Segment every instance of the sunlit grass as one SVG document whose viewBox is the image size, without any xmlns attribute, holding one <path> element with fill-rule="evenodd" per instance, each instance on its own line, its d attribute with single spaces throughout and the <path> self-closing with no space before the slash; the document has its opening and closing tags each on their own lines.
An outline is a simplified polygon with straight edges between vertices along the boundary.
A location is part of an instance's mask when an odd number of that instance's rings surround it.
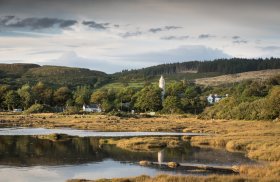
<svg viewBox="0 0 280 182">
<path fill-rule="evenodd" d="M 176 175 L 178 176 L 166 175 L 159 175 L 155 177 L 151 177 L 142 175 L 144 176 L 140 176 L 132 178 L 121 178 L 105 179 L 93 180 L 96 182 L 253 182 L 260 181 L 258 182 L 264 181 L 268 182 L 269 181 L 278 181 L 278 177 L 265 177 L 259 178 L 249 177 L 234 175 L 229 175 L 225 176 L 221 175 L 201 176 L 184 176 Z M 80 180 L 76 179 L 78 180 L 69 180 L 66 182 L 85 182 L 88 180 Z M 92 181 L 87 181 L 90 182 L 94 182 Z"/>
</svg>

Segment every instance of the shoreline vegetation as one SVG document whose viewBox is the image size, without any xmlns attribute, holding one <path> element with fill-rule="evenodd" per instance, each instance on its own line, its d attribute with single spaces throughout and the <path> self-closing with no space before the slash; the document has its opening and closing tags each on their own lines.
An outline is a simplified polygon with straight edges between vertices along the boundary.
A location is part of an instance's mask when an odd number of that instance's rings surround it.
<svg viewBox="0 0 280 182">
<path fill-rule="evenodd" d="M 263 182 L 269 182 L 267 181 L 275 182 L 279 181 L 278 178 L 271 178 L 263 177 L 262 179 L 254 177 L 246 177 L 235 175 L 230 175 L 226 176 L 220 175 L 200 176 L 183 176 L 163 175 L 159 175 L 155 177 L 153 177 L 142 175 L 143 176 L 139 176 L 130 178 L 123 178 L 103 179 L 94 180 L 78 179 L 71 179 L 66 181 L 69 182 L 167 182 L 165 181 L 172 182 L 246 182 L 254 182 L 258 181 Z"/>
<path fill-rule="evenodd" d="M 101 131 L 160 131 L 183 132 L 204 133 L 211 134 L 208 136 L 197 136 L 181 138 L 181 140 L 189 141 L 191 145 L 202 147 L 223 148 L 229 151 L 234 151 L 245 152 L 246 156 L 251 159 L 261 161 L 259 165 L 246 165 L 234 166 L 239 171 L 240 175 L 235 175 L 223 176 L 219 175 L 202 177 L 194 176 L 161 176 L 153 177 L 142 176 L 134 178 L 116 179 L 107 180 L 103 179 L 98 181 L 192 181 L 277 181 L 280 177 L 280 121 L 257 121 L 235 120 L 203 120 L 195 118 L 189 118 L 184 115 L 164 115 L 160 116 L 132 118 L 100 115 L 62 115 L 49 113 L 45 114 L 35 114 L 25 115 L 0 113 L 0 127 L 33 127 L 56 128 L 66 127 L 78 129 Z M 118 147 L 128 150 L 141 150 L 146 151 L 153 148 L 154 145 L 161 145 L 159 147 L 176 147 L 180 146 L 180 140 L 173 137 L 163 137 L 160 142 L 156 142 L 160 139 L 153 137 L 147 137 L 139 143 L 139 136 L 126 139 L 109 139 L 103 142 L 107 144 L 114 144 Z M 69 180 L 71 182 L 76 180 Z"/>
</svg>

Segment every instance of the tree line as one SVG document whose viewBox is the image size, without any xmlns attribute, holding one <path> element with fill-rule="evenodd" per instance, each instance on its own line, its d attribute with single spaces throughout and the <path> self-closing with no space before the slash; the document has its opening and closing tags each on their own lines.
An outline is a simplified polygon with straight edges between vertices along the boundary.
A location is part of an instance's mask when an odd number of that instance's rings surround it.
<svg viewBox="0 0 280 182">
<path fill-rule="evenodd" d="M 115 78 L 121 79 L 121 78 L 125 79 L 129 78 L 130 79 L 139 79 L 139 78 L 143 79 L 152 77 L 160 75 L 167 75 L 179 73 L 183 73 L 187 71 L 195 71 L 198 73 L 207 73 L 214 72 L 222 74 L 231 74 L 244 72 L 251 71 L 255 71 L 269 69 L 280 69 L 280 58 L 271 58 L 261 59 L 263 58 L 256 59 L 234 58 L 229 59 L 218 59 L 211 61 L 193 61 L 180 63 L 176 63 L 164 64 L 136 70 L 124 70 L 121 72 L 114 74 Z"/>
<path fill-rule="evenodd" d="M 91 70 L 83 68 L 76 68 L 60 66 L 41 66 L 34 64 L 0 64 L 0 84 L 5 84 L 17 87 L 21 86 L 26 83 L 33 85 L 40 81 L 53 87 L 54 88 L 61 86 L 67 86 L 73 88 L 80 85 L 89 85 L 92 87 L 99 87 L 109 82 L 111 78 L 105 73 L 98 71 Z"/>
<path fill-rule="evenodd" d="M 156 85 L 148 84 L 140 88 L 125 86 L 118 88 L 111 88 L 93 89 L 92 87 L 85 85 L 71 89 L 65 86 L 54 89 L 42 82 L 32 85 L 26 84 L 17 89 L 4 85 L 0 85 L 0 110 L 5 111 L 10 111 L 17 108 L 22 108 L 26 113 L 43 112 L 64 112 L 68 114 L 80 113 L 84 104 L 95 104 L 99 105 L 104 113 L 131 112 L 132 109 L 138 112 L 151 112 L 151 111 L 168 114 L 183 113 L 195 114 L 202 118 L 209 119 L 244 119 L 248 120 L 261 119 L 269 120 L 279 118 L 280 112 L 280 75 L 266 80 L 245 81 L 232 85 L 211 87 L 200 86 L 190 82 L 182 81 L 174 81 L 167 84 L 164 99 L 161 98 L 162 90 Z M 206 99 L 209 94 L 217 94 L 221 96 L 230 95 L 213 105 L 209 104 Z"/>
<path fill-rule="evenodd" d="M 141 88 L 125 87 L 117 89 L 112 88 L 95 90 L 89 86 L 79 86 L 72 90 L 65 86 L 55 89 L 52 88 L 42 82 L 39 82 L 33 86 L 26 84 L 16 90 L 6 85 L 0 85 L 0 107 L 2 111 L 11 111 L 14 109 L 21 108 L 27 112 L 48 112 L 61 111 L 62 107 L 65 111 L 74 112 L 79 112 L 84 104 L 89 104 L 93 103 L 99 105 L 105 113 L 116 111 L 125 111 L 129 112 L 132 110 L 139 112 L 147 112 L 151 111 L 169 113 L 192 113 L 196 114 L 202 112 L 207 105 L 205 97 L 201 95 L 203 88 L 190 83 L 186 84 L 183 82 L 172 82 L 167 86 L 164 100 L 162 102 L 161 94 L 162 90 L 157 85 L 149 84 Z"/>
</svg>

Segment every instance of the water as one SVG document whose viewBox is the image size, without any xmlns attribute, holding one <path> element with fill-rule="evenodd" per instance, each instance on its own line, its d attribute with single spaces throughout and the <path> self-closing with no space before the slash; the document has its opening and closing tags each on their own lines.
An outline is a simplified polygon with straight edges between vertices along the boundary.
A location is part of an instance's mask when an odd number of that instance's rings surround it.
<svg viewBox="0 0 280 182">
<path fill-rule="evenodd" d="M 114 161 L 110 159 L 106 159 L 101 162 L 96 162 L 77 165 L 55 166 L 42 166 L 18 167 L 14 167 L 0 166 L 0 181 L 7 182 L 11 181 L 16 182 L 36 182 L 65 181 L 68 179 L 91 179 L 108 178 L 112 178 L 128 176 L 136 176 L 144 174 L 152 176 L 156 174 L 161 174 L 160 170 L 143 167 L 135 165 L 127 164 L 121 164 L 120 162 Z M 177 174 L 173 172 L 167 172 L 165 173 Z M 183 173 L 177 172 L 178 175 Z"/>
<path fill-rule="evenodd" d="M 65 134 L 73 136 L 86 137 L 121 137 L 142 136 L 181 136 L 185 135 L 192 136 L 197 136 L 204 135 L 206 134 L 196 133 L 185 133 L 165 132 L 102 132 L 87 130 L 70 129 L 68 128 L 56 129 L 36 128 L 22 128 L 18 127 L 20 128 L 0 128 L 0 135 L 46 135 L 54 133 Z"/>
<path fill-rule="evenodd" d="M 53 133 L 58 130 L 32 129 L 28 129 L 20 130 L 23 136 L 15 135 L 11 135 L 15 131 L 19 130 L 18 128 L 14 130 L 10 129 L 0 129 L 0 181 L 30 182 L 58 181 L 64 181 L 68 179 L 79 178 L 95 179 L 102 178 L 125 177 L 137 176 L 143 174 L 153 176 L 160 174 L 171 174 L 182 175 L 191 174 L 202 175 L 211 174 L 214 172 L 206 171 L 198 173 L 197 172 L 179 169 L 172 169 L 161 166 L 153 166 L 147 167 L 139 166 L 138 163 L 141 160 L 147 160 L 157 162 L 164 162 L 175 161 L 181 163 L 211 164 L 216 165 L 233 165 L 243 163 L 253 163 L 241 153 L 232 153 L 222 150 L 193 147 L 187 141 L 182 147 L 171 149 L 170 148 L 160 149 L 150 152 L 135 152 L 122 149 L 112 145 L 100 145 L 99 140 L 105 136 L 123 137 L 132 136 L 122 132 L 113 133 L 111 132 L 102 132 L 102 137 L 100 136 L 101 132 L 90 132 L 79 130 L 66 130 L 75 136 L 64 136 L 58 140 L 52 140 L 42 139 L 36 136 L 31 136 L 30 133 L 43 134 L 38 131 L 49 132 Z M 86 137 L 79 137 L 75 135 L 87 136 L 84 134 L 90 134 Z M 95 133 L 99 134 L 94 137 L 91 135 Z M 10 135 L 6 135 L 9 130 Z"/>
</svg>

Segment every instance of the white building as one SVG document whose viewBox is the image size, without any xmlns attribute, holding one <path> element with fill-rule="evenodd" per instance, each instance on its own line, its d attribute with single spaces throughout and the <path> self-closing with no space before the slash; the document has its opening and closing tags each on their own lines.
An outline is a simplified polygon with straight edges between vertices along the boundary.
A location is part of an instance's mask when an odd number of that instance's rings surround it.
<svg viewBox="0 0 280 182">
<path fill-rule="evenodd" d="M 16 108 L 18 109 L 13 109 L 13 112 L 22 112 L 22 109 L 20 108 Z"/>
<path fill-rule="evenodd" d="M 94 104 L 86 105 L 84 103 L 83 107 L 83 111 L 86 112 L 96 112 L 100 113 L 102 111 L 99 105 L 98 104 Z"/>
<path fill-rule="evenodd" d="M 211 94 L 207 97 L 207 100 L 209 104 L 213 104 L 218 102 L 222 99 L 229 96 L 228 95 L 227 93 L 226 96 L 220 96 L 216 94 L 215 95 Z"/>
<path fill-rule="evenodd" d="M 162 74 L 159 81 L 159 88 L 163 89 L 162 90 L 162 101 L 163 101 L 165 93 L 165 80 Z"/>
<path fill-rule="evenodd" d="M 164 160 L 164 150 L 162 150 L 158 152 L 158 162 L 160 166 L 163 162 Z"/>
</svg>

